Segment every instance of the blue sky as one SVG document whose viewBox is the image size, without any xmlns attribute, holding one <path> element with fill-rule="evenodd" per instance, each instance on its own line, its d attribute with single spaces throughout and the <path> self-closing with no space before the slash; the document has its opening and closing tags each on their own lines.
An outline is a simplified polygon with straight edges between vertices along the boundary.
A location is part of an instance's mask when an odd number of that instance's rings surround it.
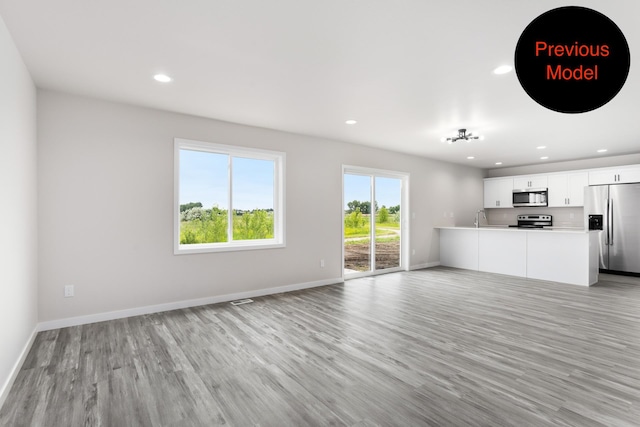
<svg viewBox="0 0 640 427">
<path fill-rule="evenodd" d="M 370 176 L 360 175 L 345 174 L 344 179 L 344 204 L 344 208 L 348 210 L 347 203 L 354 200 L 363 201 L 370 201 L 371 181 Z M 401 201 L 401 180 L 396 178 L 375 177 L 376 199 L 378 203 L 380 209 L 383 205 L 387 207 L 400 205 Z"/>
<path fill-rule="evenodd" d="M 228 155 L 222 154 L 182 149 L 180 153 L 180 203 L 201 202 L 204 208 L 210 208 L 215 205 L 223 209 L 228 209 Z M 274 184 L 273 179 L 274 161 L 260 160 L 235 157 L 233 161 L 233 209 L 249 210 L 256 209 L 273 209 Z M 401 179 L 376 177 L 376 197 L 379 207 L 400 205 L 401 197 Z M 348 202 L 355 200 L 366 201 L 370 200 L 370 176 L 345 174 L 345 210 Z"/>
<path fill-rule="evenodd" d="M 223 209 L 228 209 L 228 155 L 190 150 L 180 150 L 180 205 L 192 202 L 201 202 L 204 208 L 210 208 L 215 205 Z M 273 180 L 274 172 L 274 161 L 250 159 L 233 157 L 233 208 L 242 210 L 263 209 L 273 209 L 274 184 Z"/>
</svg>

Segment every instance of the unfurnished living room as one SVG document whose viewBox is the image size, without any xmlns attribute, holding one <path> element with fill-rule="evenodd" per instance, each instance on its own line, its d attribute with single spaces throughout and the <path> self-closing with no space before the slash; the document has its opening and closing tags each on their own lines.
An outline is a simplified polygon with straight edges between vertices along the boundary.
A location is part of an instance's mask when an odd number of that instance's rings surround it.
<svg viewBox="0 0 640 427">
<path fill-rule="evenodd" d="M 506 1 L 214 0 L 205 2 L 0 0 L 0 321 L 0 426 L 640 426 L 640 134 L 636 126 L 640 83 L 633 50 L 640 42 L 640 5 L 632 1 L 563 3 Z M 552 69 L 552 97 L 542 99 L 529 87 L 521 56 L 536 54 L 545 61 L 575 61 L 566 75 L 560 65 Z M 560 19 L 567 40 L 543 36 L 557 28 L 548 25 L 527 52 L 525 35 L 554 13 L 587 14 L 607 23 L 580 30 L 579 19 Z M 604 98 L 578 111 L 608 81 L 612 64 L 624 64 Z M 577 92 L 578 110 L 562 94 L 566 86 Z"/>
</svg>

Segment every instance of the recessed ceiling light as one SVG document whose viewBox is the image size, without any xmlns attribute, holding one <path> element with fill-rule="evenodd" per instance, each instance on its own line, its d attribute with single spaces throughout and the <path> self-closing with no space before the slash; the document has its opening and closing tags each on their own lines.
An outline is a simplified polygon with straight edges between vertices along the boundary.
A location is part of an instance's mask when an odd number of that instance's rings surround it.
<svg viewBox="0 0 640 427">
<path fill-rule="evenodd" d="M 535 147 L 540 150 L 542 149 L 544 149 L 547 147 L 545 146 L 537 146 L 539 147 Z"/>
<path fill-rule="evenodd" d="M 468 160 L 472 160 L 476 157 L 472 156 L 468 156 L 467 158 Z"/>
<path fill-rule="evenodd" d="M 495 165 L 502 165 L 502 162 L 496 162 Z"/>
<path fill-rule="evenodd" d="M 545 160 L 549 158 L 548 156 L 544 156 L 539 158 L 542 160 Z"/>
<path fill-rule="evenodd" d="M 357 122 L 356 120 L 350 119 L 351 120 L 347 120 L 346 119 L 345 124 L 352 125 L 356 124 Z"/>
<path fill-rule="evenodd" d="M 607 149 L 601 149 L 597 150 L 598 153 L 602 153 L 607 152 Z"/>
<path fill-rule="evenodd" d="M 508 65 L 502 65 L 500 66 L 499 66 L 493 70 L 493 73 L 499 75 L 509 73 L 512 69 L 512 67 Z"/>
<path fill-rule="evenodd" d="M 172 78 L 164 74 L 157 74 L 153 76 L 154 80 L 159 81 L 157 82 L 167 83 L 172 81 Z"/>
</svg>

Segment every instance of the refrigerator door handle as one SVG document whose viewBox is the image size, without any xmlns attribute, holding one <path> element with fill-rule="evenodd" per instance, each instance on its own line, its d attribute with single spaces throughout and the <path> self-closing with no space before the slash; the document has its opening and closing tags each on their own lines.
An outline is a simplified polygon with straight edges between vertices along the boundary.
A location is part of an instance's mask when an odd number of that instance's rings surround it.
<svg viewBox="0 0 640 427">
<path fill-rule="evenodd" d="M 604 245 L 607 246 L 609 245 L 609 234 L 610 206 L 610 201 L 608 198 L 606 201 L 606 211 L 604 217 L 605 215 L 605 225 L 604 230 L 605 228 L 604 239 L 605 237 Z"/>
<path fill-rule="evenodd" d="M 609 199 L 609 228 L 610 232 L 609 245 L 613 247 L 613 228 L 614 224 L 613 219 L 613 199 Z"/>
</svg>

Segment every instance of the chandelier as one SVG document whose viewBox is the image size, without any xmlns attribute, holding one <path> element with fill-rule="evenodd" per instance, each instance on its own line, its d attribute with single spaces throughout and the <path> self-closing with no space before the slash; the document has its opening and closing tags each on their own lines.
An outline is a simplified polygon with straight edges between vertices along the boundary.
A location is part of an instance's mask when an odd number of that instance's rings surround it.
<svg viewBox="0 0 640 427">
<path fill-rule="evenodd" d="M 478 139 L 481 140 L 483 139 L 483 136 L 475 135 L 471 132 L 467 133 L 467 129 L 459 129 L 458 134 L 452 137 L 445 137 L 441 138 L 442 142 L 447 142 L 450 144 L 459 140 L 464 140 L 466 141 Z"/>
</svg>

